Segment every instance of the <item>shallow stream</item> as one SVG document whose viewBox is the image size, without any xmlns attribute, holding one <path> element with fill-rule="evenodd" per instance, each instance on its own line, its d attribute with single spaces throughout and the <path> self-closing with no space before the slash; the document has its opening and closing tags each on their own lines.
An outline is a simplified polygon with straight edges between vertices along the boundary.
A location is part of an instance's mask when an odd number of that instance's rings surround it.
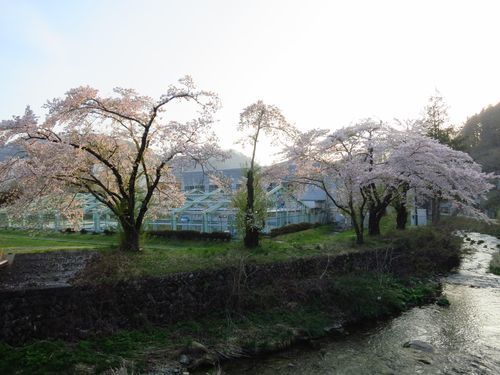
<svg viewBox="0 0 500 375">
<path fill-rule="evenodd" d="M 465 246 L 470 250 L 464 259 L 458 272 L 443 279 L 444 293 L 450 302 L 449 308 L 430 305 L 409 310 L 398 317 L 370 328 L 359 329 L 339 338 L 331 338 L 319 341 L 314 348 L 297 348 L 269 357 L 223 364 L 223 373 L 228 375 L 251 374 L 265 375 L 278 374 L 299 374 L 303 375 L 330 374 L 500 374 L 500 277 L 487 272 L 491 257 L 498 249 L 499 240 L 494 237 L 475 233 L 464 236 L 473 241 L 465 241 Z M 404 343 L 411 340 L 419 340 L 429 344 L 428 351 L 403 347 Z"/>
</svg>

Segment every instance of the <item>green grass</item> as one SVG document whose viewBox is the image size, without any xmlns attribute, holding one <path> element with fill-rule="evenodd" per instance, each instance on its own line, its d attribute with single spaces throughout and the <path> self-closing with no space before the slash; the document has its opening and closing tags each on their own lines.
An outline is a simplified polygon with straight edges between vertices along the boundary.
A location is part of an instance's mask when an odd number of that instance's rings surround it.
<svg viewBox="0 0 500 375">
<path fill-rule="evenodd" d="M 323 226 L 317 228 L 273 238 L 262 238 L 261 246 L 252 250 L 245 249 L 240 241 L 222 242 L 182 241 L 151 239 L 144 241 L 143 251 L 139 253 L 127 254 L 114 251 L 104 251 L 100 262 L 95 265 L 95 269 L 90 269 L 85 281 L 129 278 L 147 275 L 152 276 L 159 276 L 174 272 L 182 272 L 231 266 L 236 266 L 242 263 L 266 263 L 322 255 L 334 255 L 349 251 L 359 251 L 360 248 L 354 247 L 353 233 L 333 233 L 331 226 Z"/>
<path fill-rule="evenodd" d="M 335 292 L 333 293 L 336 301 L 349 316 L 361 320 L 371 320 L 386 316 L 393 315 L 403 311 L 412 306 L 428 303 L 440 294 L 440 288 L 438 283 L 430 281 L 417 279 L 408 279 L 403 283 L 391 274 L 371 272 L 355 273 L 340 276 L 334 279 Z"/>
<path fill-rule="evenodd" d="M 327 318 L 325 314 L 313 308 L 301 308 L 291 313 L 275 311 L 265 314 L 249 314 L 248 316 L 235 318 L 221 315 L 215 315 L 196 321 L 186 321 L 167 327 L 153 327 L 149 329 L 125 331 L 113 335 L 89 338 L 75 343 L 65 342 L 61 340 L 42 340 L 18 347 L 0 343 L 0 374 L 58 374 L 81 373 L 101 373 L 109 369 L 126 368 L 132 373 L 141 372 L 155 363 L 175 363 L 178 357 L 177 352 L 194 340 L 212 349 L 230 353 L 243 346 L 251 348 L 269 346 L 270 340 L 282 340 L 291 334 L 279 324 L 287 321 L 298 322 L 309 316 L 316 316 L 315 325 L 322 321 L 326 324 Z"/>
<path fill-rule="evenodd" d="M 0 250 L 16 253 L 49 251 L 60 250 L 73 250 L 102 249 L 108 248 L 117 244 L 118 240 L 116 236 L 111 236 L 84 234 L 75 233 L 71 234 L 66 234 L 57 232 L 37 231 L 11 230 L 0 230 Z"/>
<path fill-rule="evenodd" d="M 48 251 L 64 249 L 89 249 L 104 250 L 118 246 L 119 241 L 119 234 L 109 235 L 111 236 L 74 233 L 69 234 L 53 232 L 12 230 L 0 230 L 0 249 L 9 252 L 29 252 Z M 240 241 L 233 241 L 229 243 L 219 242 L 169 240 L 142 237 L 142 243 L 143 249 L 156 250 L 171 250 L 180 249 L 207 252 L 221 247 L 240 247 Z M 274 249 L 304 245 L 313 241 L 321 242 L 331 239 L 334 234 L 330 226 L 326 225 L 318 228 L 291 234 L 273 239 L 262 238 L 262 248 L 270 247 Z M 353 234 L 350 232 L 338 234 L 343 238 L 350 238 Z M 280 244 L 284 241 L 288 242 L 286 246 Z"/>
<path fill-rule="evenodd" d="M 97 281 L 135 277 L 145 275 L 156 276 L 171 273 L 234 265 L 244 262 L 264 263 L 318 255 L 333 255 L 347 251 L 359 250 L 353 246 L 354 238 L 353 232 L 334 233 L 331 226 L 327 225 L 312 229 L 273 238 L 263 237 L 259 248 L 250 251 L 244 248 L 241 241 L 236 240 L 229 242 L 185 241 L 150 238 L 144 237 L 142 242 L 143 250 L 139 253 L 121 253 L 115 250 L 119 242 L 119 234 L 110 236 L 74 233 L 71 234 L 6 230 L 0 232 L 0 251 L 7 253 L 19 253 L 61 250 L 99 250 L 102 254 L 101 260 L 94 271 L 90 270 L 89 280 Z"/>
<path fill-rule="evenodd" d="M 122 253 L 115 250 L 119 242 L 119 233 L 109 236 L 88 234 L 9 230 L 0 230 L 0 251 L 11 253 L 41 252 L 59 250 L 97 250 L 101 252 L 102 258 L 87 270 L 87 274 L 79 281 L 92 282 L 110 281 L 145 276 L 159 276 L 175 272 L 184 272 L 202 269 L 210 269 L 238 265 L 242 263 L 266 263 L 314 256 L 337 255 L 341 253 L 357 251 L 376 246 L 387 241 L 382 238 L 373 239 L 367 236 L 365 246 L 356 246 L 354 231 L 334 232 L 330 224 L 311 229 L 272 238 L 262 237 L 260 248 L 249 250 L 244 248 L 240 239 L 229 242 L 184 241 L 142 237 L 142 249 L 141 253 Z M 382 232 L 386 234 L 393 225 L 393 217 L 385 217 L 382 222 Z"/>
<path fill-rule="evenodd" d="M 0 374 L 56 374 L 79 373 L 101 373 L 109 369 L 126 367 L 132 373 L 143 370 L 155 363 L 176 363 L 179 350 L 188 345 L 193 341 L 201 342 L 212 351 L 224 352 L 230 355 L 243 347 L 250 351 L 264 350 L 274 343 L 285 342 L 293 335 L 293 327 L 298 327 L 312 335 L 325 334 L 321 329 L 332 320 L 328 313 L 314 306 L 309 306 L 288 310 L 276 309 L 262 313 L 239 314 L 234 316 L 219 314 L 214 314 L 196 321 L 185 321 L 166 327 L 155 326 L 138 330 L 130 330 L 106 336 L 97 336 L 74 343 L 57 340 L 40 340 L 21 346 L 16 347 L 0 342 Z"/>
</svg>

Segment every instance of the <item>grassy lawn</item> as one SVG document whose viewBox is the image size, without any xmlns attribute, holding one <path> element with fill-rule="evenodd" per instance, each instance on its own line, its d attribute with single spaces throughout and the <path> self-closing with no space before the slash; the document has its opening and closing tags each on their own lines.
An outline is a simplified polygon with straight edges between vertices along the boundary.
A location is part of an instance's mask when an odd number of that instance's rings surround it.
<svg viewBox="0 0 500 375">
<path fill-rule="evenodd" d="M 303 257 L 328 254 L 336 254 L 346 251 L 352 251 L 352 233 L 334 233 L 331 226 L 324 226 L 273 238 L 263 238 L 259 249 L 249 250 L 244 248 L 241 240 L 226 242 L 180 241 L 148 239 L 144 242 L 144 251 L 139 254 L 126 254 L 111 252 L 106 253 L 94 275 L 89 275 L 91 280 L 97 278 L 101 275 L 112 274 L 112 278 L 127 278 L 131 276 L 158 275 L 177 272 L 216 268 L 227 266 L 234 266 L 244 263 L 264 263 Z"/>
<path fill-rule="evenodd" d="M 213 268 L 238 264 L 243 261 L 259 263 L 328 254 L 334 255 L 346 251 L 353 251 L 354 235 L 351 231 L 335 233 L 330 225 L 327 225 L 304 231 L 271 238 L 262 238 L 261 246 L 255 250 L 249 251 L 242 246 L 241 240 L 234 240 L 229 242 L 191 241 L 168 240 L 143 237 L 143 251 L 137 254 L 129 253 L 125 254 L 115 251 L 119 238 L 118 234 L 112 236 L 72 233 L 72 234 L 7 230 L 0 231 L 0 251 L 11 253 L 41 252 L 59 250 L 99 250 L 102 254 L 100 265 L 94 276 L 103 279 L 108 275 L 115 279 L 146 275 L 160 275 L 169 273 L 195 270 L 205 268 Z"/>
<path fill-rule="evenodd" d="M 56 232 L 52 232 L 12 230 L 0 230 L 0 250 L 7 252 L 17 253 L 64 250 L 104 249 L 117 244 L 117 238 L 114 236 L 92 235 L 88 234 L 84 235 L 78 233 L 72 234 L 65 234 Z"/>
<path fill-rule="evenodd" d="M 100 281 L 108 279 L 114 280 L 148 275 L 157 276 L 170 273 L 237 265 L 243 263 L 263 263 L 323 255 L 337 255 L 341 253 L 362 250 L 381 243 L 381 239 L 366 238 L 366 244 L 361 247 L 355 245 L 354 231 L 334 232 L 331 225 L 325 225 L 316 228 L 271 238 L 263 237 L 259 248 L 250 251 L 244 248 L 240 239 L 228 242 L 206 241 L 189 241 L 169 240 L 143 237 L 143 250 L 139 253 L 121 253 L 115 250 L 119 241 L 119 234 L 109 236 L 88 234 L 6 230 L 0 231 L 0 252 L 11 253 L 41 252 L 59 250 L 99 250 L 102 255 L 101 260 L 88 270 L 86 281 Z M 387 217 L 382 224 L 382 232 L 387 232 L 394 221 Z"/>
</svg>

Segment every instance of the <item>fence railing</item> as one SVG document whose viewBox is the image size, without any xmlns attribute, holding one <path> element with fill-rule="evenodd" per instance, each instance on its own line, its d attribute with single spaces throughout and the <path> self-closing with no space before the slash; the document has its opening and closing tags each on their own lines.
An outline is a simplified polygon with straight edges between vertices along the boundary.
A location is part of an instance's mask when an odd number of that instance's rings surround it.
<svg viewBox="0 0 500 375">
<path fill-rule="evenodd" d="M 106 230 L 117 230 L 120 225 L 113 215 L 96 212 L 86 213 L 82 219 L 75 223 L 65 218 L 58 213 L 41 213 L 33 215 L 25 215 L 20 218 L 11 218 L 4 212 L 0 212 L 0 227 L 16 229 L 30 229 L 63 231 L 69 228 L 75 230 L 84 229 L 91 232 L 102 232 Z M 145 230 L 194 230 L 202 232 L 227 232 L 237 236 L 236 214 L 232 213 L 223 215 L 183 215 L 179 217 L 172 216 L 165 218 L 145 222 Z M 272 229 L 303 222 L 314 223 L 328 223 L 328 212 L 318 212 L 312 213 L 292 211 L 273 211 L 268 214 L 263 232 L 268 232 Z"/>
</svg>

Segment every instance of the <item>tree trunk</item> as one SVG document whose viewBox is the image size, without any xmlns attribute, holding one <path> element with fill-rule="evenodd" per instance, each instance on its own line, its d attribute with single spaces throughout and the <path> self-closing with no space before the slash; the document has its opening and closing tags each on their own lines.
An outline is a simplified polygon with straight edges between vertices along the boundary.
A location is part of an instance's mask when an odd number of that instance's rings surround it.
<svg viewBox="0 0 500 375">
<path fill-rule="evenodd" d="M 431 212 L 432 224 L 435 225 L 439 223 L 440 219 L 440 198 L 436 196 L 431 200 Z"/>
<path fill-rule="evenodd" d="M 352 215 L 351 218 L 353 227 L 355 231 L 356 237 L 356 244 L 360 245 L 364 243 L 364 229 L 363 227 L 364 215 L 360 215 L 361 217 L 360 216 L 361 225 L 358 221 L 355 216 L 356 215 Z"/>
<path fill-rule="evenodd" d="M 382 199 L 380 199 L 376 191 L 376 188 L 373 184 L 368 191 L 369 193 L 368 209 L 369 213 L 368 222 L 368 236 L 377 236 L 381 234 L 380 225 L 381 219 L 385 214 L 388 206 L 393 200 L 394 196 L 392 191 L 387 191 Z"/>
<path fill-rule="evenodd" d="M 121 235 L 120 244 L 119 248 L 123 251 L 130 251 L 134 252 L 140 251 L 140 234 L 138 230 L 137 230 L 135 226 L 122 226 L 123 232 Z"/>
<path fill-rule="evenodd" d="M 254 211 L 254 178 L 253 171 L 251 168 L 247 173 L 247 199 L 245 223 L 245 231 L 244 244 L 246 248 L 256 248 L 259 244 L 259 232 L 256 227 Z"/>
<path fill-rule="evenodd" d="M 368 212 L 368 235 L 371 236 L 376 236 L 380 235 L 380 221 L 378 212 L 374 209 L 370 209 Z"/>
<path fill-rule="evenodd" d="M 376 236 L 381 234 L 380 227 L 380 222 L 383 216 L 385 210 L 377 210 L 373 208 L 369 210 L 368 225 L 368 234 L 371 236 Z"/>
<path fill-rule="evenodd" d="M 129 212 L 119 219 L 120 221 L 123 232 L 121 236 L 119 249 L 123 251 L 127 251 L 136 252 L 140 251 L 140 230 L 143 223 L 137 223 L 134 218 L 134 212 Z"/>
<path fill-rule="evenodd" d="M 362 245 L 364 243 L 364 239 L 363 228 L 361 228 L 355 227 L 356 237 L 356 244 L 358 245 Z"/>
<path fill-rule="evenodd" d="M 399 230 L 405 230 L 406 228 L 407 221 L 408 217 L 408 212 L 406 208 L 406 203 L 402 202 L 401 202 L 395 207 L 396 209 L 396 214 L 397 212 L 396 221 L 396 228 Z"/>
<path fill-rule="evenodd" d="M 259 246 L 259 231 L 254 228 L 246 228 L 246 230 L 244 240 L 244 244 L 246 248 L 254 248 Z"/>
</svg>

